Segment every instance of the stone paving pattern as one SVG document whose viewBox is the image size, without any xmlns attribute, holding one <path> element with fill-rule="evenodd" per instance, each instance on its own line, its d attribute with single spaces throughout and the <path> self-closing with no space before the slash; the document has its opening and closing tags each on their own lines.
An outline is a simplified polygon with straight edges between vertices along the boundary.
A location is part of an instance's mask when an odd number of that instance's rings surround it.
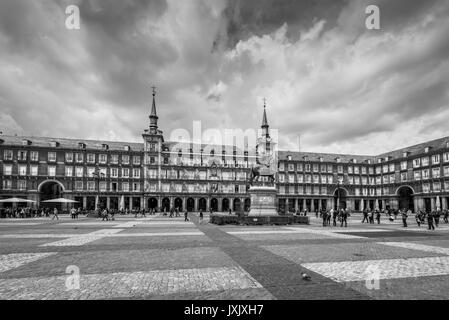
<svg viewBox="0 0 449 320">
<path fill-rule="evenodd" d="M 181 218 L 150 216 L 146 218 L 118 217 L 114 221 L 86 218 L 75 220 L 65 217 L 52 221 L 48 219 L 1 219 L 0 224 L 0 299 L 183 299 L 204 300 L 225 299 L 229 300 L 282 299 L 449 299 L 449 225 L 442 223 L 436 231 L 429 231 L 424 227 L 419 228 L 410 220 L 408 228 L 403 228 L 400 222 L 389 222 L 384 219 L 380 225 L 361 224 L 359 217 L 350 217 L 347 228 L 321 226 L 322 221 L 313 217 L 309 226 L 218 226 L 207 223 L 208 215 L 200 225 L 196 214 L 189 214 L 190 223 Z M 70 265 L 79 268 L 79 289 L 66 286 L 73 276 L 67 269 Z M 373 278 L 373 270 L 379 285 L 376 290 L 366 284 Z M 303 279 L 302 273 L 310 275 L 310 280 Z"/>
</svg>

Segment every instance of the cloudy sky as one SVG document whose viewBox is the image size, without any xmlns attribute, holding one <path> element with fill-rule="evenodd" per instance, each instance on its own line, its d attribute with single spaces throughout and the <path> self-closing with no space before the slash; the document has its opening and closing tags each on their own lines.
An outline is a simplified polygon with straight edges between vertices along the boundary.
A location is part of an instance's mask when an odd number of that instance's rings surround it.
<svg viewBox="0 0 449 320">
<path fill-rule="evenodd" d="M 203 128 L 255 128 L 261 125 L 263 97 L 267 99 L 268 118 L 271 128 L 279 129 L 279 142 L 282 149 L 297 150 L 299 133 L 302 151 L 375 154 L 449 135 L 449 0 L 301 0 L 158 0 L 150 1 L 72 0 L 68 1 L 34 0 L 0 0 L 0 130 L 5 134 L 33 135 L 142 142 L 141 133 L 147 126 L 151 101 L 151 86 L 156 84 L 159 124 L 167 139 L 175 128 L 192 129 L 192 121 L 200 120 Z M 80 6 L 81 30 L 69 30 L 65 27 L 66 7 L 72 4 Z M 367 30 L 365 9 L 370 3 L 380 7 L 381 30 Z"/>
</svg>

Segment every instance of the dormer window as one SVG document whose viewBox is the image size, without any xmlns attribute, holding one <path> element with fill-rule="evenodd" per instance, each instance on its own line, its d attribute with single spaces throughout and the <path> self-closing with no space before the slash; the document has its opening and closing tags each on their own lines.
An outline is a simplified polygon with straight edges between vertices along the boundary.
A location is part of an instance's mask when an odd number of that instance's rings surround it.
<svg viewBox="0 0 449 320">
<path fill-rule="evenodd" d="M 319 162 L 323 162 L 324 161 L 323 157 L 319 157 Z"/>
<path fill-rule="evenodd" d="M 428 153 L 430 151 L 431 147 L 426 147 L 425 149 L 425 153 Z"/>
<path fill-rule="evenodd" d="M 291 161 L 292 160 L 292 156 L 290 155 L 287 156 L 288 161 Z"/>
<path fill-rule="evenodd" d="M 341 162 L 341 158 L 338 157 L 334 159 L 337 161 L 335 162 L 340 163 Z"/>
<path fill-rule="evenodd" d="M 378 158 L 377 161 L 379 164 L 382 163 L 382 158 Z"/>
<path fill-rule="evenodd" d="M 365 161 L 369 164 L 371 164 L 371 160 L 369 159 Z"/>
<path fill-rule="evenodd" d="M 59 142 L 55 141 L 50 141 L 50 147 L 58 147 L 59 146 Z"/>
<path fill-rule="evenodd" d="M 26 139 L 23 139 L 22 141 L 22 145 L 25 146 L 31 145 L 31 141 Z"/>
<path fill-rule="evenodd" d="M 78 144 L 78 148 L 81 149 L 85 149 L 86 148 L 86 144 L 82 142 L 79 142 Z"/>
<path fill-rule="evenodd" d="M 403 158 L 407 158 L 409 156 L 409 152 L 405 151 L 407 152 L 403 152 Z"/>
<path fill-rule="evenodd" d="M 129 145 L 125 145 L 123 148 L 124 151 L 130 151 L 131 149 Z"/>
<path fill-rule="evenodd" d="M 446 144 L 446 148 L 449 148 L 449 141 L 447 141 Z"/>
<path fill-rule="evenodd" d="M 304 161 L 308 161 L 308 156 L 304 156 L 303 159 Z"/>
</svg>

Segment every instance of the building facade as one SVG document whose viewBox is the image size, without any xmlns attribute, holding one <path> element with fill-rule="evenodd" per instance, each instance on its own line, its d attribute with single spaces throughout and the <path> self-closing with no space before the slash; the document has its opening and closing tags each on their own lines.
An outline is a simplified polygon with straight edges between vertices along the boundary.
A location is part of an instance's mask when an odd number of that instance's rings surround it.
<svg viewBox="0 0 449 320">
<path fill-rule="evenodd" d="M 247 148 L 243 150 L 233 146 L 215 146 L 165 141 L 163 133 L 158 127 L 158 117 L 156 112 L 155 93 L 153 93 L 149 128 L 142 133 L 143 143 L 129 143 L 37 137 L 0 136 L 0 198 L 18 197 L 36 200 L 35 206 L 40 206 L 44 200 L 60 197 L 69 198 L 78 201 L 77 205 L 91 210 L 99 206 L 114 209 L 155 209 L 159 211 L 177 207 L 181 210 L 246 211 L 250 208 L 249 181 L 252 166 L 256 165 L 257 154 Z M 334 207 L 343 207 L 359 212 L 366 208 L 393 209 L 432 210 L 438 207 L 445 209 L 449 207 L 449 136 L 410 147 L 375 156 L 369 156 L 280 151 L 277 156 L 278 170 L 277 176 L 278 206 L 281 213 L 307 210 L 312 211 Z M 270 134 L 265 109 L 262 124 L 263 135 Z"/>
</svg>

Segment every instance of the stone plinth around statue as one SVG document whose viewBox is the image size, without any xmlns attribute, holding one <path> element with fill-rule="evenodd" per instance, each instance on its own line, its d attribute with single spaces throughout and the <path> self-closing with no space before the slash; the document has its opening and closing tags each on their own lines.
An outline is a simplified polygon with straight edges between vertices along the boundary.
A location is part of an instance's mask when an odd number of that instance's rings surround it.
<svg viewBox="0 0 449 320">
<path fill-rule="evenodd" d="M 248 214 L 249 217 L 258 217 L 279 216 L 276 208 L 276 199 L 277 191 L 276 187 L 266 186 L 250 186 L 249 192 L 251 199 L 251 203 L 250 210 Z"/>
</svg>

